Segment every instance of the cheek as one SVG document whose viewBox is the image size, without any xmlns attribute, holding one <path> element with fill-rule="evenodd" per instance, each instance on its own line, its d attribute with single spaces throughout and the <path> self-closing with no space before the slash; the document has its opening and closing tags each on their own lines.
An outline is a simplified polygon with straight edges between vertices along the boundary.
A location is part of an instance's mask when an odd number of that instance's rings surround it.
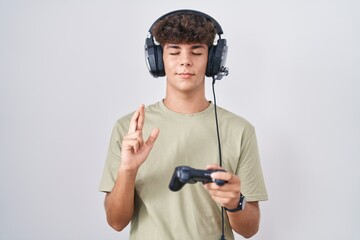
<svg viewBox="0 0 360 240">
<path fill-rule="evenodd" d="M 174 61 L 170 61 L 166 56 L 163 56 L 163 61 L 165 72 L 166 70 L 170 71 L 168 70 L 173 69 L 175 64 L 174 65 Z"/>
<path fill-rule="evenodd" d="M 207 53 L 203 60 L 203 66 L 205 70 L 207 68 L 208 60 L 208 55 Z"/>
<path fill-rule="evenodd" d="M 202 63 L 202 70 L 206 71 L 208 61 L 207 57 Z"/>
</svg>

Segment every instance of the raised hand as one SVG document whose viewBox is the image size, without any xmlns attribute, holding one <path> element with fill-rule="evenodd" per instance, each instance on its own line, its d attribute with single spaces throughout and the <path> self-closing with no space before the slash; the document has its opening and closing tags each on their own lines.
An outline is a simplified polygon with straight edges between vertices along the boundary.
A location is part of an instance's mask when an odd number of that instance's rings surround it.
<svg viewBox="0 0 360 240">
<path fill-rule="evenodd" d="M 130 123 L 128 134 L 124 138 L 122 142 L 122 160 L 120 168 L 124 170 L 132 170 L 136 171 L 147 158 L 153 146 L 153 145 L 157 138 L 159 133 L 159 129 L 153 129 L 150 135 L 146 141 L 144 141 L 142 132 L 144 124 L 145 114 L 144 105 L 141 105 L 131 118 Z"/>
</svg>

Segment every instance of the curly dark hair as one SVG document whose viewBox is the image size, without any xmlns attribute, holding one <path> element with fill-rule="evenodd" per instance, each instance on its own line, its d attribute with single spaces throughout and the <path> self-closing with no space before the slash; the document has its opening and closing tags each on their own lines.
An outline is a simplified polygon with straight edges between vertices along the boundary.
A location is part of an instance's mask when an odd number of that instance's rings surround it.
<svg viewBox="0 0 360 240">
<path fill-rule="evenodd" d="M 215 38 L 216 32 L 215 28 L 211 20 L 206 19 L 205 17 L 197 14 L 191 13 L 179 13 L 170 15 L 158 21 L 154 26 L 152 30 L 152 35 L 163 47 L 166 43 L 179 44 L 203 43 L 210 47 L 213 43 Z"/>
</svg>

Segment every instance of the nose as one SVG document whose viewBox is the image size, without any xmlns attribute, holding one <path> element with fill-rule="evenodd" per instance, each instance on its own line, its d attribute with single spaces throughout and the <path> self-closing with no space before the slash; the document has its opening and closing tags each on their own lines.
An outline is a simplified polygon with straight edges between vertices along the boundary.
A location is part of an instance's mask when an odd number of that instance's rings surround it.
<svg viewBox="0 0 360 240">
<path fill-rule="evenodd" d="M 182 55 L 181 53 L 180 65 L 183 66 L 190 66 L 192 65 L 192 61 L 191 56 L 189 53 L 185 52 Z"/>
</svg>

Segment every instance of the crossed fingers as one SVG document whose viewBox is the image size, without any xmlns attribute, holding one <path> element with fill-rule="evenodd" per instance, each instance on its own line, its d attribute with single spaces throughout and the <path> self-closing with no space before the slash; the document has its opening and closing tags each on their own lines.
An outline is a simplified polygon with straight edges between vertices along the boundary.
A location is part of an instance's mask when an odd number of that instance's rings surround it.
<svg viewBox="0 0 360 240">
<path fill-rule="evenodd" d="M 141 105 L 137 111 L 135 112 L 130 121 L 130 125 L 129 128 L 128 133 L 124 138 L 124 142 L 125 140 L 128 147 L 133 149 L 135 153 L 143 146 L 144 142 L 143 138 L 142 131 L 144 124 L 144 105 Z"/>
<path fill-rule="evenodd" d="M 138 130 L 142 131 L 144 123 L 144 118 L 145 114 L 144 105 L 142 104 L 137 110 L 132 117 L 130 121 L 130 124 L 128 133 L 130 134 L 135 132 Z"/>
</svg>

